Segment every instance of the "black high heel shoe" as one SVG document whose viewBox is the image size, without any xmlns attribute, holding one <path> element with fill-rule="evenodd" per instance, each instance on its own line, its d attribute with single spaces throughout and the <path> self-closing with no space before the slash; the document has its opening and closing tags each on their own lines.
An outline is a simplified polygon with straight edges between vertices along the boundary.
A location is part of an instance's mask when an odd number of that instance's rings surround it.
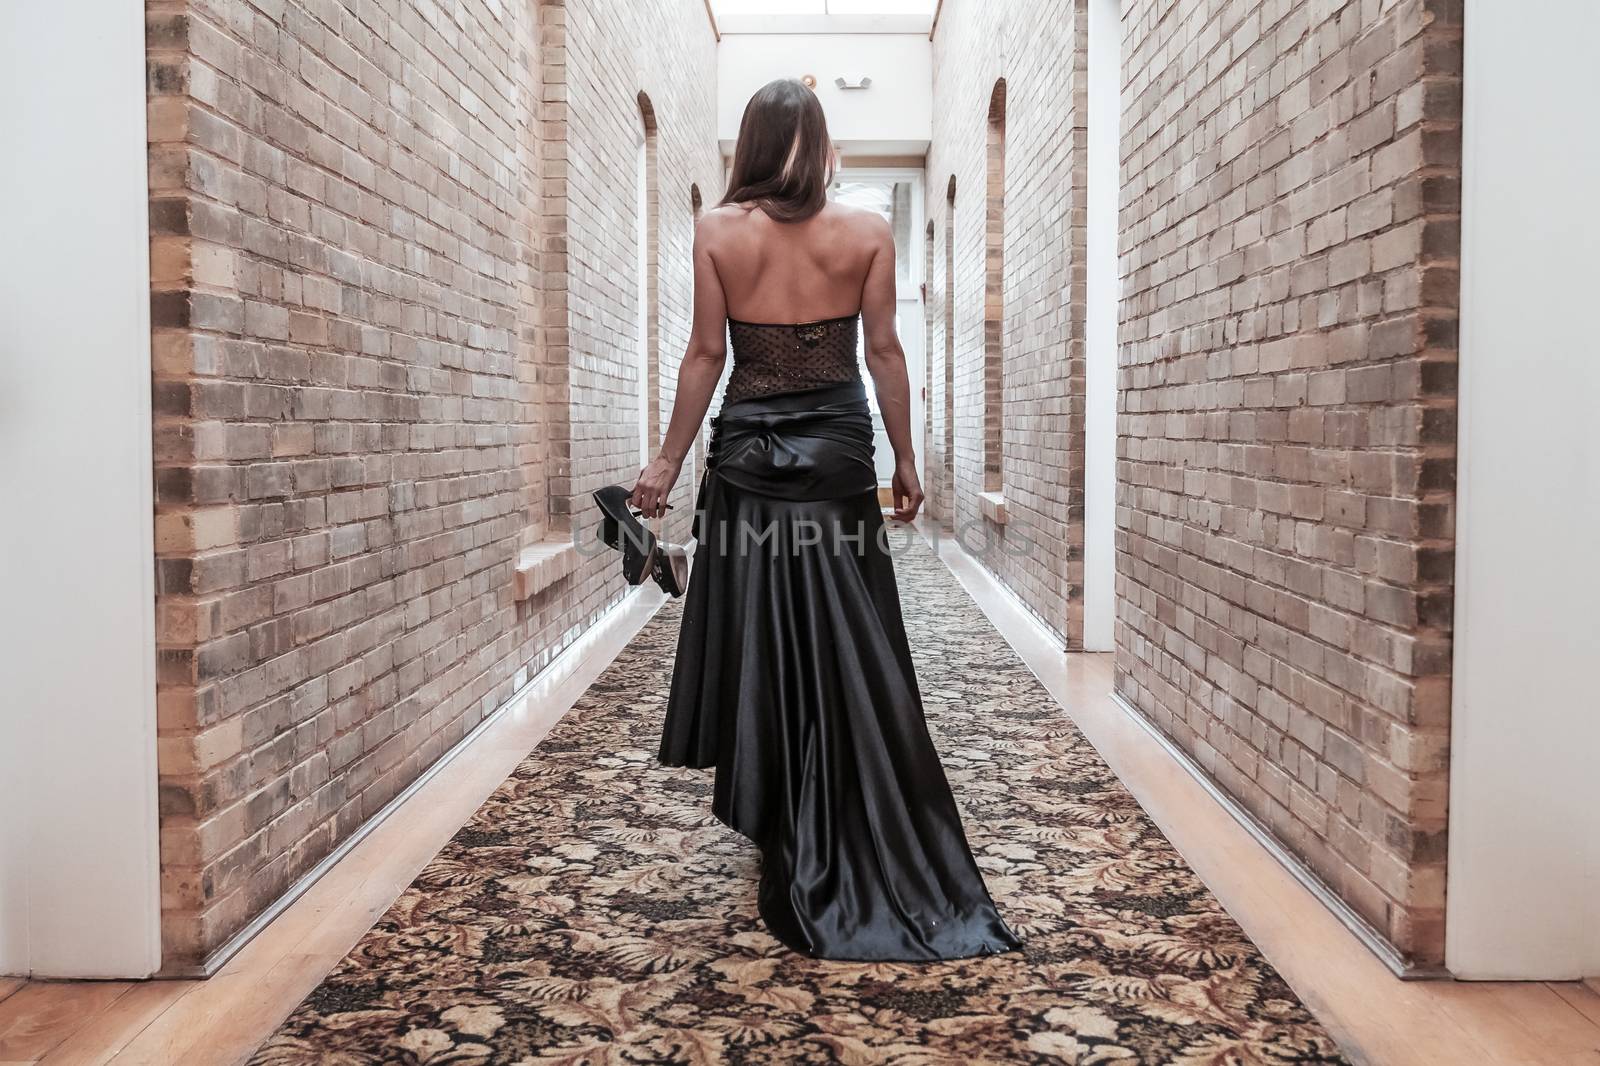
<svg viewBox="0 0 1600 1066">
<path fill-rule="evenodd" d="M 664 591 L 673 596 L 681 596 L 686 588 L 689 566 L 688 555 L 681 546 L 660 542 L 640 520 L 641 513 L 632 510 L 627 502 L 631 494 L 622 485 L 610 485 L 596 491 L 593 495 L 602 512 L 601 537 L 604 543 L 623 552 L 623 576 L 630 585 L 640 585 L 648 573 Z"/>
<path fill-rule="evenodd" d="M 609 485 L 592 493 L 602 513 L 601 534 L 602 542 L 623 552 L 623 575 L 630 585 L 640 584 L 649 568 L 656 550 L 656 540 L 652 532 L 639 520 L 639 515 L 628 507 L 629 491 L 620 485 Z"/>
<path fill-rule="evenodd" d="M 660 542 L 655 554 L 652 569 L 652 576 L 659 586 L 670 595 L 675 597 L 682 596 L 685 592 L 689 576 L 690 564 L 688 553 L 682 545 Z"/>
</svg>

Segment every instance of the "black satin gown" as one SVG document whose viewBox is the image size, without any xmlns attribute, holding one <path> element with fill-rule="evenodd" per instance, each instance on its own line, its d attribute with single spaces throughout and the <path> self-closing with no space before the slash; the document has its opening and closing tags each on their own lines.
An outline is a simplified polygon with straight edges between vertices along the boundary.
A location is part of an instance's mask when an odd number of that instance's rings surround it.
<svg viewBox="0 0 1600 1066">
<path fill-rule="evenodd" d="M 951 791 L 926 725 L 877 496 L 870 412 L 856 354 L 857 316 L 798 325 L 729 322 L 735 364 L 713 429 L 694 519 L 696 545 L 658 761 L 669 766 L 715 767 L 713 814 L 757 844 L 762 856 L 758 910 L 771 933 L 794 950 L 824 959 L 925 961 L 1017 950 L 1022 942 L 999 915 L 972 856 Z"/>
</svg>

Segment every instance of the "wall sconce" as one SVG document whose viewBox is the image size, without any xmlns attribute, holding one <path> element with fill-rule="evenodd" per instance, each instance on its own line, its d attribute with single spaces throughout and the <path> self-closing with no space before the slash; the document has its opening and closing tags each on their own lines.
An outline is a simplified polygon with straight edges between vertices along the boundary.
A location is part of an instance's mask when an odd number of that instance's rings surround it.
<svg viewBox="0 0 1600 1066">
<path fill-rule="evenodd" d="M 836 77 L 835 84 L 840 90 L 863 90 L 870 87 L 872 80 L 870 76 L 862 75 L 857 75 L 850 78 L 843 76 Z"/>
<path fill-rule="evenodd" d="M 814 74 L 803 74 L 800 80 L 806 87 L 814 92 L 817 86 L 817 79 Z"/>
</svg>

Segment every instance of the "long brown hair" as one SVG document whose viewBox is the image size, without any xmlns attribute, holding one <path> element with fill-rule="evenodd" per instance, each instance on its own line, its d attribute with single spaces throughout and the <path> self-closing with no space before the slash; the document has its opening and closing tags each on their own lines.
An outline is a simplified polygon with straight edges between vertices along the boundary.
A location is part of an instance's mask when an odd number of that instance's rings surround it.
<svg viewBox="0 0 1600 1066">
<path fill-rule="evenodd" d="M 743 113 L 726 195 L 721 204 L 754 203 L 772 218 L 781 222 L 801 221 L 819 212 L 826 203 L 827 189 L 834 177 L 834 156 L 823 109 L 815 94 L 798 79 L 788 78 L 771 81 L 753 94 Z"/>
</svg>

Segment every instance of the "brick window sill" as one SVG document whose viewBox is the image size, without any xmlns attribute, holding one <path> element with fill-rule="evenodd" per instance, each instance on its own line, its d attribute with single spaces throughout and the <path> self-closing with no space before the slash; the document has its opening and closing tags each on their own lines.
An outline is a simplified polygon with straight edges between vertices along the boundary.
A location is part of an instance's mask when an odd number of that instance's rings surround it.
<svg viewBox="0 0 1600 1066">
<path fill-rule="evenodd" d="M 996 525 L 1006 525 L 1009 518 L 1003 494 L 999 492 L 980 492 L 978 496 L 981 515 Z"/>
<path fill-rule="evenodd" d="M 531 597 L 572 573 L 577 567 L 579 556 L 576 545 L 568 539 L 541 542 L 522 549 L 518 557 L 515 574 L 516 586 L 516 600 L 521 601 Z"/>
</svg>

